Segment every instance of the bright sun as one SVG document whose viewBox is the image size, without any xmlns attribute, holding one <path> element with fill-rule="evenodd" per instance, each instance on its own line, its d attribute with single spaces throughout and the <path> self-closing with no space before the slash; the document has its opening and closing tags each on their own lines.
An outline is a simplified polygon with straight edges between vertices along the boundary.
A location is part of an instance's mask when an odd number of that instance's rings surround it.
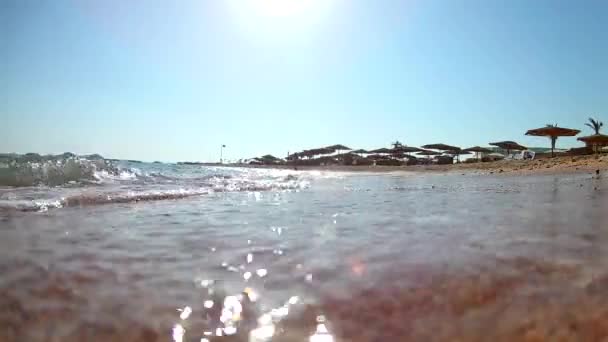
<svg viewBox="0 0 608 342">
<path fill-rule="evenodd" d="M 304 15 L 306 11 L 311 9 L 311 7 L 318 1 L 312 0 L 249 0 L 251 6 L 253 10 L 264 16 L 280 17 Z"/>
<path fill-rule="evenodd" d="M 236 19 L 236 23 L 241 26 L 246 33 L 254 35 L 261 35 L 262 37 L 281 36 L 286 37 L 297 32 L 309 32 L 315 29 L 319 26 L 321 20 L 329 13 L 329 9 L 336 0 L 226 0 Z"/>
</svg>

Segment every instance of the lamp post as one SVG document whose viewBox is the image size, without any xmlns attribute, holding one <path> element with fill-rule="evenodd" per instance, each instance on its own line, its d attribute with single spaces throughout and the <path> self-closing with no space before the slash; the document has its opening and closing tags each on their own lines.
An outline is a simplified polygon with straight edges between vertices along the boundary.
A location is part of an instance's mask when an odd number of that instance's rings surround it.
<svg viewBox="0 0 608 342">
<path fill-rule="evenodd" d="M 223 164 L 223 149 L 227 146 L 224 144 L 222 144 L 220 150 L 220 164 Z"/>
</svg>

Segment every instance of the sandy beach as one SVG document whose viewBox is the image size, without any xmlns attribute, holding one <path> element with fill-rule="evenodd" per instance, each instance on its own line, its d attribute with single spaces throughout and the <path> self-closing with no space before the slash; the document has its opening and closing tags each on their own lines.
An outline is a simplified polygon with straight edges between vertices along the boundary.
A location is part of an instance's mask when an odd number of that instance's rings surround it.
<svg viewBox="0 0 608 342">
<path fill-rule="evenodd" d="M 448 165 L 424 165 L 402 166 L 374 166 L 338 165 L 316 166 L 297 166 L 297 170 L 311 170 L 345 172 L 363 172 L 384 173 L 405 171 L 406 172 L 449 172 L 471 174 L 516 174 L 520 175 L 541 174 L 586 173 L 594 173 L 598 170 L 602 172 L 608 171 L 608 155 L 602 155 L 570 156 L 560 156 L 553 158 L 541 158 L 534 160 L 502 160 L 493 162 L 473 163 L 463 163 Z M 293 165 L 254 165 L 238 164 L 233 166 L 252 168 L 287 169 L 294 169 Z M 216 166 L 222 166 L 218 164 L 213 164 Z"/>
</svg>

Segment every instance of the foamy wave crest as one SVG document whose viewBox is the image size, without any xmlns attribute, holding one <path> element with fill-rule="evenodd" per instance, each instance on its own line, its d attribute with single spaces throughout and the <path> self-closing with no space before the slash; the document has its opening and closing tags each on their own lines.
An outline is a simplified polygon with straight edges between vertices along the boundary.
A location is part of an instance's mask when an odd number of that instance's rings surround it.
<svg viewBox="0 0 608 342">
<path fill-rule="evenodd" d="M 93 177 L 97 180 L 101 182 L 109 180 L 114 181 L 119 180 L 117 181 L 126 180 L 135 180 L 138 176 L 136 171 L 130 170 L 122 170 L 114 169 L 110 170 L 102 169 L 93 173 Z"/>
<path fill-rule="evenodd" d="M 281 190 L 298 190 L 307 188 L 311 185 L 308 180 L 303 179 L 293 176 L 289 176 L 284 178 L 268 179 L 234 178 L 226 178 L 214 177 L 208 180 L 210 185 L 214 191 L 227 191 L 231 192 L 240 191 L 258 191 Z"/>
<path fill-rule="evenodd" d="M 100 177 L 109 176 L 123 177 L 122 173 L 102 157 L 98 155 L 81 156 L 77 156 L 71 153 L 65 153 L 61 155 L 42 156 L 37 154 L 28 153 L 30 154 L 20 155 L 13 154 L 7 155 L 0 155 L 0 186 L 7 186 L 20 187 L 40 185 L 57 186 L 66 184 L 90 181 L 99 181 Z"/>
<path fill-rule="evenodd" d="M 35 200 L 20 200 L 4 201 L 0 200 L 0 208 L 7 210 L 32 211 L 45 212 L 51 209 L 56 209 L 66 207 L 90 206 L 117 203 L 132 203 L 144 201 L 165 200 L 177 199 L 208 194 L 215 191 L 212 189 L 178 189 L 175 190 L 136 192 L 130 191 L 122 193 L 81 194 L 64 197 L 57 199 Z"/>
<path fill-rule="evenodd" d="M 107 191 L 102 188 L 94 190 L 89 189 L 67 192 L 60 197 L 33 199 L 14 198 L 9 195 L 0 196 L 0 209 L 6 210 L 29 211 L 45 212 L 52 209 L 122 203 L 131 203 L 164 200 L 173 200 L 226 192 L 248 192 L 281 191 L 298 191 L 309 186 L 308 181 L 292 178 L 281 181 L 230 179 L 216 177 L 204 186 L 193 188 L 183 188 L 156 190 L 129 190 L 119 191 L 113 190 Z"/>
</svg>

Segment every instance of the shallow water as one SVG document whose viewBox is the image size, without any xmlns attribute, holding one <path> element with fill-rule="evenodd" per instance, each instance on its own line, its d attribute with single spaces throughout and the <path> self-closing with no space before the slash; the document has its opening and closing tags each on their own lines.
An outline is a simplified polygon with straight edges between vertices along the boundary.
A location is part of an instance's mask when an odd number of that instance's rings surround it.
<svg viewBox="0 0 608 342">
<path fill-rule="evenodd" d="M 2 188 L 0 194 L 0 340 L 41 341 L 173 340 L 178 341 L 325 341 L 458 340 L 469 341 L 529 339 L 534 340 L 596 340 L 608 336 L 608 303 L 606 297 L 608 246 L 607 181 L 589 175 L 509 177 L 413 174 L 359 174 L 216 168 L 154 164 L 126 165 L 122 177 L 107 177 L 94 184 L 69 184 L 58 187 Z"/>
</svg>

